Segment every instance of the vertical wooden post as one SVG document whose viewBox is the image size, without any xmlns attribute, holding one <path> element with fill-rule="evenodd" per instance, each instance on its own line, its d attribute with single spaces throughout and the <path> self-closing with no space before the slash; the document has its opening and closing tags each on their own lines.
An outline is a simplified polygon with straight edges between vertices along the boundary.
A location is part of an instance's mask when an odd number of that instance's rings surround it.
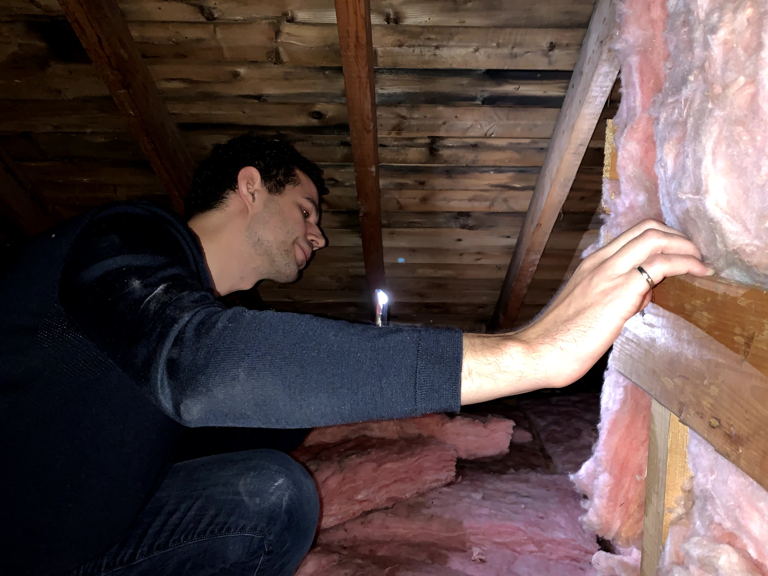
<svg viewBox="0 0 768 576">
<path fill-rule="evenodd" d="M 672 514 L 682 495 L 682 488 L 690 476 L 687 458 L 688 428 L 673 414 L 653 398 L 651 410 L 650 435 L 647 472 L 641 567 L 641 576 L 655 576 L 667 537 Z"/>
<path fill-rule="evenodd" d="M 385 288 L 385 269 L 384 265 L 379 174 L 378 142 L 374 71 L 374 60 L 369 0 L 336 0 L 335 5 L 349 121 L 350 135 L 355 168 L 355 177 L 357 194 L 360 205 L 360 225 L 365 271 L 371 293 L 378 288 Z"/>
</svg>

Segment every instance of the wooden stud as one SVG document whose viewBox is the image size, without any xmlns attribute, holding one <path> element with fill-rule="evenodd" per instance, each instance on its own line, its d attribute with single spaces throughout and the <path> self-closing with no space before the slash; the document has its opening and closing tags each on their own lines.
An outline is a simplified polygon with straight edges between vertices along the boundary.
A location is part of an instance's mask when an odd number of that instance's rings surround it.
<svg viewBox="0 0 768 576">
<path fill-rule="evenodd" d="M 681 423 L 677 417 L 653 398 L 651 406 L 650 437 L 647 468 L 641 568 L 641 576 L 652 576 L 656 574 L 667 537 L 670 523 L 681 501 L 684 486 L 690 477 L 690 471 L 687 461 L 688 428 Z"/>
</svg>

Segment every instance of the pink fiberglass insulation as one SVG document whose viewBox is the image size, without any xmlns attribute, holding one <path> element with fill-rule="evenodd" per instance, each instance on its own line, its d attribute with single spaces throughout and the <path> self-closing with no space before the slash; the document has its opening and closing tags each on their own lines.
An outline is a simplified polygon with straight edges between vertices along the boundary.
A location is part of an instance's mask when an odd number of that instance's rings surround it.
<svg viewBox="0 0 768 576">
<path fill-rule="evenodd" d="M 765 192 L 768 182 L 768 164 L 764 152 L 768 121 L 768 6 L 763 0 L 677 0 L 661 1 L 626 0 L 618 6 L 621 39 L 616 46 L 622 65 L 622 102 L 616 118 L 619 186 L 606 182 L 603 203 L 608 213 L 600 236 L 603 243 L 639 220 L 663 214 L 665 222 L 683 230 L 696 242 L 719 274 L 740 281 L 768 285 L 768 233 Z M 668 575 L 730 574 L 766 574 L 767 513 L 761 508 L 766 493 L 745 476 L 699 440 L 692 441 L 691 466 L 694 476 L 691 511 L 671 527 L 666 554 Z M 617 433 L 619 413 L 631 414 L 625 398 L 620 404 L 603 401 L 599 440 L 594 455 L 573 479 L 589 497 L 586 520 L 599 534 L 620 544 L 622 557 L 599 552 L 592 561 L 601 575 L 639 573 L 637 512 L 642 505 L 642 494 L 630 489 L 620 507 L 615 486 L 629 482 L 644 461 L 645 451 L 628 449 L 638 461 L 628 462 L 606 438 Z M 610 399 L 623 384 L 608 372 L 603 394 Z M 632 442 L 647 441 L 647 431 L 635 428 Z M 655 169 L 650 169 L 649 154 L 656 157 Z"/>
<path fill-rule="evenodd" d="M 734 576 L 766 576 L 768 569 L 768 493 L 733 464 L 715 452 L 710 444 L 691 431 L 688 446 L 689 463 L 693 472 L 691 492 L 689 496 L 689 510 L 671 528 L 665 551 L 663 576 L 690 576 L 711 575 Z"/>
<path fill-rule="evenodd" d="M 577 488 L 587 496 L 586 513 L 583 518 L 586 527 L 631 553 L 631 547 L 639 547 L 642 531 L 646 463 L 648 444 L 648 429 L 650 413 L 650 400 L 647 394 L 611 367 L 610 360 L 601 397 L 601 420 L 599 424 L 599 437 L 593 455 L 572 478 Z"/>
<path fill-rule="evenodd" d="M 459 458 L 471 459 L 505 454 L 508 450 L 515 423 L 510 419 L 492 416 L 482 417 L 457 416 L 453 418 L 443 414 L 435 414 L 414 418 L 360 423 L 313 429 L 303 445 L 311 445 L 332 443 L 359 436 L 367 436 L 377 438 L 396 438 L 431 437 L 455 447 Z"/>
<path fill-rule="evenodd" d="M 658 182 L 654 166 L 656 154 L 651 111 L 653 100 L 662 88 L 665 78 L 665 62 L 668 56 L 663 34 L 667 19 L 666 0 L 625 0 L 617 4 L 619 36 L 615 46 L 621 65 L 622 99 L 615 119 L 618 183 L 604 180 L 603 205 L 606 212 L 601 232 L 601 243 L 605 243 L 644 218 L 661 218 L 657 189 Z M 646 394 L 609 366 L 603 387 L 598 441 L 592 456 L 572 478 L 578 489 L 586 495 L 584 522 L 587 527 L 614 544 L 618 554 L 598 553 L 593 560 L 595 568 L 602 575 L 628 575 L 639 573 L 639 549 L 641 542 L 650 401 Z"/>
<path fill-rule="evenodd" d="M 657 189 L 657 179 L 654 167 L 656 156 L 653 132 L 653 119 L 650 114 L 651 101 L 661 89 L 664 79 L 664 66 L 667 56 L 663 35 L 666 18 L 666 4 L 664 0 L 626 0 L 617 5 L 619 29 L 620 33 L 615 47 L 621 61 L 622 100 L 615 119 L 616 130 L 617 168 L 620 184 L 619 190 L 603 191 L 603 205 L 608 215 L 601 230 L 601 241 L 605 243 L 644 218 L 661 218 Z"/>
<path fill-rule="evenodd" d="M 667 80 L 658 100 L 657 146 L 661 204 L 667 223 L 683 230 L 694 240 L 720 275 L 742 282 L 768 285 L 768 162 L 764 153 L 768 136 L 768 7 L 764 0 L 700 0 L 687 2 L 671 2 L 667 37 L 672 55 Z"/>
<path fill-rule="evenodd" d="M 390 506 L 397 502 L 451 482 L 455 477 L 456 451 L 452 446 L 427 438 L 392 440 L 378 439 L 362 436 L 330 445 L 321 445 L 302 448 L 294 452 L 294 456 L 306 465 L 318 485 L 322 506 L 320 528 L 327 528 L 356 517 L 365 512 Z"/>
<path fill-rule="evenodd" d="M 594 536 L 583 529 L 578 520 L 580 513 L 579 498 L 565 476 L 534 473 L 485 474 L 468 471 L 459 482 L 397 504 L 390 509 L 373 512 L 321 533 L 318 540 L 318 547 L 310 553 L 300 571 L 300 576 L 327 574 L 406 575 L 416 576 L 461 574 L 467 576 L 564 576 L 592 575 L 590 560 L 597 548 Z"/>
<path fill-rule="evenodd" d="M 671 55 L 666 83 L 658 99 L 657 147 L 661 205 L 668 223 L 683 230 L 694 240 L 720 275 L 744 282 L 768 285 L 768 206 L 768 160 L 764 154 L 768 119 L 768 7 L 763 0 L 723 0 L 719 1 L 671 2 L 667 35 Z M 693 475 L 690 510 L 671 531 L 666 553 L 666 574 L 677 575 L 721 574 L 726 575 L 768 574 L 768 493 L 715 451 L 705 442 L 693 434 L 689 446 L 689 462 Z"/>
</svg>

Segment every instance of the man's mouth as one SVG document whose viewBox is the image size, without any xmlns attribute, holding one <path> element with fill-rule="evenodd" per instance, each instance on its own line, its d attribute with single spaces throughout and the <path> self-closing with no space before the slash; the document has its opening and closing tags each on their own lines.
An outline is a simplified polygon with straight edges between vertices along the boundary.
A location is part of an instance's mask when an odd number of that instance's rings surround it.
<svg viewBox="0 0 768 576">
<path fill-rule="evenodd" d="M 307 264 L 309 260 L 310 256 L 311 253 L 307 252 L 307 251 L 302 245 L 298 245 L 300 251 L 303 258 L 297 262 L 299 266 L 300 269 L 303 269 Z"/>
</svg>

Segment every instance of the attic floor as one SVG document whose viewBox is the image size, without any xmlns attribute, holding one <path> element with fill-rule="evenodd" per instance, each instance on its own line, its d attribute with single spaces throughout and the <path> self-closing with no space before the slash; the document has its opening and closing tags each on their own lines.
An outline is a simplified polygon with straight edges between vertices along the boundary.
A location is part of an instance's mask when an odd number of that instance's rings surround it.
<svg viewBox="0 0 768 576">
<path fill-rule="evenodd" d="M 464 412 L 479 415 L 495 415 L 513 419 L 516 424 L 509 452 L 501 457 L 457 461 L 457 482 L 396 504 L 388 509 L 371 512 L 336 527 L 321 531 L 316 545 L 299 571 L 300 576 L 330 575 L 335 576 L 493 576 L 564 576 L 593 574 L 589 559 L 599 547 L 594 535 L 586 533 L 579 522 L 581 497 L 574 490 L 568 476 L 589 458 L 597 433 L 599 414 L 599 391 L 566 390 L 554 392 L 541 392 L 475 406 Z"/>
</svg>

